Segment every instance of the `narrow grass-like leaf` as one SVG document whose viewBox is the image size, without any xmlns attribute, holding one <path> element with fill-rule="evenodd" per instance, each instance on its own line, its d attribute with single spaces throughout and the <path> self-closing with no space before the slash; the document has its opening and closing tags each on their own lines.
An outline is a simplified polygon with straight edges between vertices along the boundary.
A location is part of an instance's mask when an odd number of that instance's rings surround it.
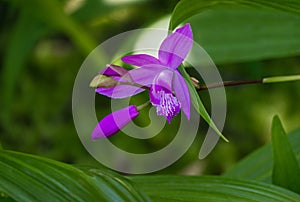
<svg viewBox="0 0 300 202">
<path fill-rule="evenodd" d="M 273 160 L 273 165 L 272 180 L 273 184 L 289 189 L 297 193 L 300 193 L 300 169 L 295 155 L 288 140 L 285 132 L 281 122 L 278 116 L 273 117 L 272 130 L 272 138 Z"/>
<path fill-rule="evenodd" d="M 212 9 L 219 6 L 226 5 L 233 7 L 240 6 L 262 7 L 263 8 L 275 9 L 293 14 L 300 16 L 300 2 L 297 0 L 275 0 L 271 1 L 267 0 L 209 0 L 211 1 L 203 0 L 181 0 L 176 6 L 173 11 L 171 19 L 169 28 L 172 30 L 181 23 L 185 20 L 194 15 L 204 11 L 208 9 Z"/>
<path fill-rule="evenodd" d="M 218 135 L 224 140 L 227 142 L 228 142 L 227 138 L 221 133 L 210 117 L 197 92 L 190 79 L 190 77 L 182 65 L 178 68 L 181 74 L 185 79 L 189 88 L 189 89 L 191 96 L 191 100 L 194 106 L 198 112 L 202 117 L 209 125 L 209 126 L 213 128 Z"/>
<path fill-rule="evenodd" d="M 272 182 L 272 168 L 273 164 L 272 153 L 272 148 L 270 143 L 255 151 L 240 161 L 230 169 L 224 174 L 226 177 L 250 179 L 262 181 L 270 183 Z M 296 156 L 299 166 L 300 164 L 300 129 L 289 134 L 288 137 L 289 142 Z"/>
<path fill-rule="evenodd" d="M 39 21 L 46 24 L 52 28 L 52 29 L 57 31 L 61 31 L 68 35 L 75 45 L 86 55 L 90 53 L 98 44 L 95 39 L 91 37 L 89 33 L 84 29 L 72 18 L 65 13 L 63 9 L 63 5 L 60 1 L 56 0 L 46 0 L 42 1 L 36 0 L 30 0 L 29 2 L 25 2 L 16 0 L 21 6 L 21 8 L 26 10 L 31 13 L 31 18 Z M 105 53 L 101 53 L 100 57 L 104 57 Z M 36 6 L 31 6 L 34 4 Z"/>
<path fill-rule="evenodd" d="M 257 201 L 270 202 L 268 201 L 277 202 L 291 202 L 300 200 L 300 195 L 290 191 L 274 185 L 250 180 L 240 180 L 214 176 L 138 176 L 130 178 L 136 183 L 138 187 L 145 191 L 153 201 L 164 202 L 168 201 L 203 202 L 218 202 L 222 201 L 239 202 L 250 202 Z"/>
<path fill-rule="evenodd" d="M 8 44 L 4 58 L 3 70 L 1 75 L 3 88 L 2 97 L 2 108 L 1 117 L 3 121 L 7 121 L 9 118 L 10 112 L 9 114 L 10 107 L 13 97 L 13 92 L 17 83 L 20 72 L 21 72 L 30 53 L 38 39 L 46 33 L 48 29 L 42 26 L 36 21 L 30 17 L 30 13 L 25 10 L 23 10 L 20 15 L 12 35 L 10 39 L 10 43 Z"/>
<path fill-rule="evenodd" d="M 78 23 L 64 12 L 62 3 L 57 0 L 46 0 L 42 1 L 36 0 L 22 1 L 18 0 L 14 0 L 21 10 L 21 14 L 11 39 L 11 42 L 8 46 L 4 61 L 4 68 L 2 76 L 4 88 L 3 103 L 1 103 L 5 111 L 1 112 L 2 118 L 5 121 L 9 120 L 10 110 L 10 104 L 12 100 L 19 73 L 24 66 L 27 59 L 37 40 L 42 36 L 50 32 L 55 32 L 60 31 L 66 34 L 84 55 L 88 55 L 98 44 Z M 98 59 L 100 60 L 106 57 L 105 53 L 98 49 Z"/>
<path fill-rule="evenodd" d="M 21 153 L 4 150 L 0 152 L 0 190 L 1 190 L 17 201 L 69 201 L 96 201 L 126 201 L 147 201 L 146 198 L 132 187 L 132 191 L 128 191 L 129 182 L 111 174 L 109 176 L 104 173 L 101 175 L 93 175 L 76 168 L 70 165 L 40 157 Z M 101 173 L 101 170 L 97 170 L 97 173 Z M 132 200 L 137 198 L 142 200 Z M 134 193 L 138 196 L 133 196 Z M 115 193 L 112 195 L 108 193 Z"/>
</svg>

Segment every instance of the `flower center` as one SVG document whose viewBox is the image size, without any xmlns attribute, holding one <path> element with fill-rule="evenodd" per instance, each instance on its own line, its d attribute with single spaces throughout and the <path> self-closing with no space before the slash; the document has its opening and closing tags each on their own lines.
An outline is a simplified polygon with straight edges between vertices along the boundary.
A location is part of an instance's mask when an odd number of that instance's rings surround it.
<svg viewBox="0 0 300 202">
<path fill-rule="evenodd" d="M 180 104 L 180 103 L 175 96 L 174 96 L 170 93 L 166 93 L 165 91 L 161 90 L 157 93 L 157 95 L 159 100 L 159 104 L 154 104 L 157 108 L 157 114 L 159 115 L 163 115 L 168 121 L 170 124 L 171 119 L 176 115 L 179 113 L 181 105 Z"/>
</svg>

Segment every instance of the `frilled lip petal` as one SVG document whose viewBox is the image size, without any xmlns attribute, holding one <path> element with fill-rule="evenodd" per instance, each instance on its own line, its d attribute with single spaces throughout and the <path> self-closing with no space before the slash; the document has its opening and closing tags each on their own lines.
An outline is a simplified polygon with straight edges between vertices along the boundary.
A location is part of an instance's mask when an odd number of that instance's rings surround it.
<svg viewBox="0 0 300 202">
<path fill-rule="evenodd" d="M 173 33 L 167 36 L 165 40 L 162 43 L 159 50 L 159 60 L 162 64 L 167 66 L 173 69 L 176 69 L 182 62 L 186 57 L 190 50 L 193 44 L 193 37 L 191 28 L 190 24 L 187 24 L 179 28 Z"/>
<path fill-rule="evenodd" d="M 158 94 L 159 91 L 163 90 L 164 92 L 172 94 L 172 84 L 174 72 L 170 70 L 167 69 L 157 74 L 153 81 L 153 83 L 151 86 L 149 94 L 151 103 L 154 104 L 159 104 L 160 100 L 160 98 Z"/>
<path fill-rule="evenodd" d="M 138 116 L 139 112 L 138 114 L 137 108 L 133 105 L 127 107 L 114 112 L 110 114 L 105 117 L 99 122 L 95 128 L 92 133 L 92 139 L 106 138 L 116 133 L 121 129 L 124 127 L 131 121 Z"/>
<path fill-rule="evenodd" d="M 173 87 L 177 98 L 181 104 L 181 108 L 185 114 L 188 120 L 190 119 L 190 96 L 188 87 L 184 79 L 178 71 L 176 69 L 173 81 Z"/>
<path fill-rule="evenodd" d="M 139 87 L 128 85 L 117 85 L 117 86 L 110 88 L 96 88 L 96 90 L 95 91 L 100 94 L 104 95 L 108 97 L 117 99 L 126 98 L 137 94 L 145 90 L 145 89 Z"/>
<path fill-rule="evenodd" d="M 160 64 L 160 61 L 156 58 L 150 55 L 144 54 L 137 54 L 135 55 L 131 55 L 122 57 L 121 61 L 122 60 L 124 62 L 132 65 L 141 67 L 142 66 L 152 64 Z"/>
</svg>

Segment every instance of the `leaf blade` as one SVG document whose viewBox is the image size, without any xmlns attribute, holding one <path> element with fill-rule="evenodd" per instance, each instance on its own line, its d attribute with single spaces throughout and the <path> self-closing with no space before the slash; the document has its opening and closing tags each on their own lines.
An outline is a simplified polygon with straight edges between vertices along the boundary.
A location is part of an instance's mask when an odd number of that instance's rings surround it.
<svg viewBox="0 0 300 202">
<path fill-rule="evenodd" d="M 300 193 L 300 169 L 295 155 L 287 138 L 286 134 L 284 130 L 281 122 L 278 116 L 274 116 L 272 124 L 272 138 L 273 160 L 273 165 L 272 180 L 273 184 L 289 189 L 297 193 Z"/>
<path fill-rule="evenodd" d="M 295 0 L 287 1 L 283 1 L 277 0 L 273 1 L 263 0 L 234 0 L 230 1 L 226 0 L 225 1 L 219 0 L 213 0 L 209 1 L 201 0 L 183 0 L 178 3 L 173 11 L 169 27 L 172 30 L 177 26 L 183 21 L 192 16 L 196 14 L 215 7 L 220 5 L 243 6 L 248 6 L 275 9 L 297 15 L 300 15 L 300 2 Z"/>
<path fill-rule="evenodd" d="M 256 150 L 247 156 L 234 166 L 224 173 L 224 177 L 239 178 L 257 180 L 270 183 L 273 181 L 271 177 L 272 173 L 272 166 L 273 162 L 272 157 L 272 148 L 270 142 L 264 146 Z M 289 142 L 291 145 L 293 150 L 296 155 L 299 166 L 300 164 L 300 128 L 288 135 Z"/>
<path fill-rule="evenodd" d="M 241 202 L 252 201 L 291 201 L 295 201 L 300 200 L 300 195 L 276 186 L 269 184 L 255 181 L 232 179 L 216 176 L 161 176 L 139 176 L 131 177 L 132 180 L 150 196 L 153 201 L 188 201 L 186 202 L 195 201 L 237 201 Z M 159 183 L 159 189 L 156 187 Z"/>
<path fill-rule="evenodd" d="M 188 74 L 184 68 L 182 64 L 178 69 L 183 77 L 185 78 L 185 82 L 186 81 L 189 88 L 189 90 L 191 94 L 191 99 L 192 103 L 196 109 L 197 111 L 201 116 L 209 125 L 224 141 L 229 142 L 228 140 L 221 132 L 214 123 L 212 119 L 210 117 L 197 92 L 195 88 L 192 83 Z"/>
<path fill-rule="evenodd" d="M 133 187 L 132 188 L 130 182 L 125 182 L 125 179 L 113 174 L 108 175 L 100 170 L 96 171 L 103 174 L 97 176 L 89 172 L 85 172 L 70 165 L 37 156 L 22 153 L 3 150 L 0 153 L 0 190 L 1 190 L 12 198 L 17 201 L 85 201 L 114 201 L 116 198 L 119 201 L 125 201 L 129 198 L 133 199 L 138 198 L 130 201 L 148 201 L 146 196 L 145 196 Z M 126 195 L 120 194 L 120 190 L 126 190 L 126 187 L 131 187 L 135 192 L 127 191 Z M 115 195 L 108 195 L 112 192 L 115 192 Z M 106 192 L 108 190 L 111 192 Z"/>
<path fill-rule="evenodd" d="M 283 57 L 296 56 L 300 54 L 300 28 L 300 20 L 299 15 L 295 15 L 276 9 L 267 9 L 263 6 L 246 6 L 242 3 L 225 3 L 225 1 L 198 1 L 190 8 L 184 7 L 178 12 L 172 15 L 181 15 L 200 4 L 201 9 L 195 10 L 195 13 L 187 13 L 188 17 L 177 23 L 184 23 L 189 22 L 192 26 L 194 37 L 194 41 L 201 45 L 209 54 L 216 64 L 220 64 L 236 62 L 241 62 Z M 169 28 L 173 29 L 177 26 Z"/>
</svg>

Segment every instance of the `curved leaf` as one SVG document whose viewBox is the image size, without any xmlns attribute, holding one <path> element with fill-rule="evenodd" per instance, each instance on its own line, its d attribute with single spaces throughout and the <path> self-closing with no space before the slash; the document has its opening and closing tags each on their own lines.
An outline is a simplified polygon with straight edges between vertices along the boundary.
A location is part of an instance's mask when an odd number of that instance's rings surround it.
<svg viewBox="0 0 300 202">
<path fill-rule="evenodd" d="M 300 193 L 300 169 L 295 155 L 291 147 L 281 122 L 278 116 L 274 116 L 272 124 L 272 139 L 273 159 L 273 163 L 272 182 L 277 185 L 293 191 L 299 193 Z"/>
<path fill-rule="evenodd" d="M 245 6 L 260 7 L 280 10 L 286 12 L 295 14 L 300 16 L 300 2 L 296 0 L 275 0 L 271 1 L 267 0 L 209 0 L 211 1 L 203 0 L 181 0 L 176 6 L 173 11 L 169 27 L 172 30 L 176 28 L 180 23 L 192 16 L 208 9 L 214 8 L 221 5 L 236 6 Z"/>
<path fill-rule="evenodd" d="M 189 88 L 189 92 L 191 93 L 191 100 L 193 104 L 197 111 L 201 116 L 209 125 L 221 138 L 227 142 L 229 142 L 227 139 L 220 131 L 214 123 L 212 119 L 210 117 L 197 92 L 190 79 L 190 77 L 184 68 L 182 64 L 179 68 L 178 68 L 180 72 L 185 79 Z M 218 140 L 217 138 L 216 141 Z"/>
<path fill-rule="evenodd" d="M 17 201 L 80 201 L 136 201 L 147 201 L 147 198 L 142 194 L 135 190 L 133 186 L 130 183 L 119 176 L 112 174 L 108 175 L 100 170 L 95 170 L 84 172 L 70 165 L 40 157 L 16 152 L 2 150 L 0 153 L 0 190 L 1 190 Z"/>
<path fill-rule="evenodd" d="M 131 178 L 138 186 L 148 194 L 153 201 L 166 201 L 205 202 L 210 202 L 212 201 L 217 202 L 221 201 L 240 202 L 260 201 L 269 202 L 269 201 L 276 202 L 291 202 L 300 200 L 300 195 L 290 191 L 270 184 L 248 180 L 241 180 L 212 176 L 137 176 Z"/>
<path fill-rule="evenodd" d="M 203 47 L 217 64 L 236 62 L 240 62 L 273 58 L 295 56 L 300 54 L 300 28 L 300 17 L 287 13 L 275 10 L 236 6 L 216 6 L 211 10 L 205 11 L 186 19 L 192 26 L 195 41 Z"/>
<path fill-rule="evenodd" d="M 42 1 L 34 0 L 26 1 L 14 0 L 13 2 L 20 8 L 21 12 L 16 26 L 7 50 L 4 60 L 4 68 L 2 76 L 4 88 L 4 97 L 2 105 L 4 110 L 1 114 L 1 118 L 7 123 L 10 119 L 10 115 L 11 103 L 14 96 L 14 92 L 17 81 L 18 75 L 22 69 L 32 48 L 36 45 L 35 44 L 41 37 L 54 31 L 61 31 L 65 33 L 84 55 L 88 55 L 98 44 L 94 38 L 72 18 L 64 13 L 62 1 L 54 0 L 48 0 Z M 106 53 L 105 53 L 99 49 L 98 57 L 102 59 L 106 57 Z"/>
<path fill-rule="evenodd" d="M 14 90 L 17 83 L 17 79 L 19 75 L 23 68 L 30 51 L 35 45 L 38 39 L 44 35 L 49 29 L 40 25 L 40 23 L 33 20 L 32 19 L 29 12 L 27 10 L 23 10 L 20 15 L 12 34 L 10 41 L 5 54 L 2 75 L 1 74 L 3 88 L 2 97 L 2 103 L 3 109 L 1 113 L 1 117 L 3 121 L 9 120 L 11 105 L 12 99 L 13 101 Z"/>
<path fill-rule="evenodd" d="M 271 183 L 272 179 L 271 177 L 272 173 L 272 166 L 273 162 L 272 157 L 272 148 L 270 143 L 255 151 L 246 157 L 225 173 L 224 175 L 228 177 L 241 178 L 251 179 L 263 181 Z M 295 131 L 288 135 L 288 139 L 295 154 L 299 165 L 300 165 L 300 129 Z"/>
</svg>

